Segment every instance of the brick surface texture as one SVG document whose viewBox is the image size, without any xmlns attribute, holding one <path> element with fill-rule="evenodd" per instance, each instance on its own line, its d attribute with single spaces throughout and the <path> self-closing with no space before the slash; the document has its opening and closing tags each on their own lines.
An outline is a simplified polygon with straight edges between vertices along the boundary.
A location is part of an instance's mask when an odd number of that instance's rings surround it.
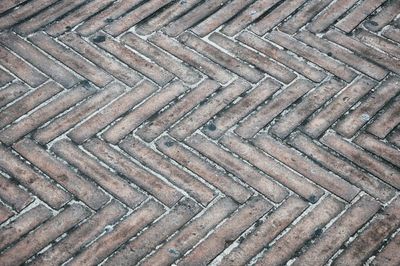
<svg viewBox="0 0 400 266">
<path fill-rule="evenodd" d="M 343 265 L 400 266 L 400 0 L 0 0 L 0 266 L 33 265 L 84 265 L 176 265 L 189 266 L 212 265 L 236 266 L 245 265 L 298 265 L 302 266 Z"/>
</svg>

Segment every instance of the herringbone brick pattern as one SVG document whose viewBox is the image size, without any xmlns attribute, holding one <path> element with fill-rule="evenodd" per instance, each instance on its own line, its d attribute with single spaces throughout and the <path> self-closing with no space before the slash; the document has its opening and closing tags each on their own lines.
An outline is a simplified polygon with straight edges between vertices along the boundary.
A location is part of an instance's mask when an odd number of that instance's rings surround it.
<svg viewBox="0 0 400 266">
<path fill-rule="evenodd" d="M 400 265 L 400 0 L 1 0 L 0 8 L 0 265 L 200 265 Z"/>
</svg>

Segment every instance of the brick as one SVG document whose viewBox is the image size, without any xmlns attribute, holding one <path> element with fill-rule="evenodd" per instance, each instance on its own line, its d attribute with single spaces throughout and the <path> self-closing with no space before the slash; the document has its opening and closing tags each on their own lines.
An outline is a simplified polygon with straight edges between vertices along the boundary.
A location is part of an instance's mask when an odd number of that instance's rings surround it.
<svg viewBox="0 0 400 266">
<path fill-rule="evenodd" d="M 370 60 L 400 75 L 400 60 L 398 60 L 367 45 L 359 41 L 354 38 L 347 36 L 339 32 L 334 30 L 330 30 L 325 35 L 327 39 L 347 48 L 360 56 Z"/>
<path fill-rule="evenodd" d="M 140 23 L 135 29 L 136 32 L 141 35 L 147 35 L 161 28 L 166 25 L 170 22 L 178 18 L 184 14 L 201 1 L 199 0 L 181 0 L 174 3 L 158 13 L 157 16 L 153 16 Z"/>
<path fill-rule="evenodd" d="M 298 12 L 293 15 L 280 26 L 279 29 L 284 32 L 289 34 L 293 34 L 297 31 L 316 16 L 320 12 L 327 6 L 330 4 L 331 0 L 311 0 L 306 3 L 302 6 Z"/>
<path fill-rule="evenodd" d="M 27 1 L 28 0 L 12 0 L 5 2 L 1 3 L 0 8 L 0 13 L 2 13 L 11 9 Z"/>
<path fill-rule="evenodd" d="M 331 79 L 323 83 L 307 94 L 302 98 L 302 101 L 292 108 L 289 112 L 284 115 L 271 127 L 270 132 L 278 136 L 283 139 L 287 137 L 296 127 L 300 126 L 303 122 L 326 102 L 337 93 L 341 90 L 344 85 L 343 83 L 336 79 Z"/>
<path fill-rule="evenodd" d="M 166 205 L 172 207 L 183 195 L 170 185 L 154 175 L 145 170 L 122 154 L 105 143 L 97 139 L 93 139 L 83 145 L 84 147 L 101 160 L 138 186 L 151 194 Z"/>
<path fill-rule="evenodd" d="M 241 94 L 250 88 L 250 84 L 241 78 L 237 79 L 213 97 L 212 97 L 205 103 L 191 113 L 183 119 L 175 126 L 170 130 L 170 134 L 177 139 L 182 140 L 194 132 L 220 111 L 226 106 L 237 98 Z"/>
<path fill-rule="evenodd" d="M 151 120 L 150 122 L 146 124 L 137 131 L 136 134 L 146 141 L 149 142 L 153 140 L 160 135 L 169 128 L 173 124 L 187 113 L 194 109 L 197 105 L 203 101 L 213 93 L 219 88 L 219 84 L 216 82 L 209 79 L 206 79 L 194 88 L 183 97 L 179 101 L 172 105 L 162 112 L 158 114 L 156 118 Z"/>
<path fill-rule="evenodd" d="M 131 90 L 125 93 L 120 97 L 108 105 L 85 121 L 81 124 L 77 126 L 67 134 L 74 142 L 78 143 L 82 143 L 87 139 L 91 137 L 100 131 L 119 117 L 135 106 L 143 100 L 150 95 L 156 90 L 156 86 L 152 86 L 147 82 L 142 82 L 135 87 Z M 115 83 L 115 86 L 123 86 L 116 83 Z"/>
<path fill-rule="evenodd" d="M 185 82 L 192 84 L 200 81 L 201 75 L 196 72 L 191 68 L 187 66 L 173 57 L 167 54 L 157 47 L 143 40 L 135 34 L 131 33 L 127 33 L 121 37 L 121 41 L 125 44 L 149 58 L 167 70 L 172 73 Z"/>
<path fill-rule="evenodd" d="M 287 168 L 275 160 L 271 157 L 260 151 L 253 146 L 241 141 L 240 138 L 233 135 L 225 135 L 220 141 L 220 143 L 240 156 L 282 184 L 312 203 L 317 201 L 324 193 L 322 190 L 303 177 Z"/>
<path fill-rule="evenodd" d="M 263 76 L 261 72 L 241 62 L 237 59 L 209 44 L 201 39 L 190 33 L 183 33 L 178 38 L 180 42 L 188 46 L 207 57 L 213 61 L 223 66 L 231 71 L 253 83 L 256 83 L 261 80 Z"/>
<path fill-rule="evenodd" d="M 118 42 L 106 36 L 104 42 L 95 42 L 97 45 L 113 55 L 120 60 L 132 68 L 151 79 L 159 85 L 163 86 L 173 79 L 173 75 L 167 71 L 155 64 L 147 60 L 140 56 L 135 52 Z M 105 36 L 103 35 L 98 35 L 90 40 L 94 41 L 96 37 Z"/>
<path fill-rule="evenodd" d="M 236 38 L 238 40 L 253 48 L 271 58 L 301 74 L 310 79 L 316 82 L 320 82 L 325 78 L 326 74 L 293 56 L 289 54 L 285 51 L 276 47 L 270 43 L 263 39 L 249 32 L 246 31 L 239 34 Z"/>
<path fill-rule="evenodd" d="M 388 71 L 381 67 L 373 63 L 358 56 L 344 48 L 336 44 L 324 39 L 319 38 L 314 35 L 310 33 L 305 31 L 301 31 L 295 35 L 297 39 L 317 49 L 322 52 L 331 56 L 347 64 L 365 74 L 373 78 L 378 80 L 382 80 L 388 73 Z"/>
<path fill-rule="evenodd" d="M 228 107 L 222 112 L 211 122 L 209 122 L 209 126 L 203 128 L 203 132 L 208 136 L 212 138 L 216 139 L 220 137 L 230 128 L 243 118 L 249 114 L 254 110 L 274 93 L 279 89 L 279 84 L 271 79 L 268 78 L 263 81 L 257 86 L 249 92 L 242 97 L 238 102 L 233 105 Z"/>
<path fill-rule="evenodd" d="M 294 265 L 322 265 L 327 262 L 332 255 L 340 248 L 342 244 L 370 219 L 378 210 L 380 205 L 369 196 L 363 196 L 355 203 L 327 229 L 321 237 L 317 241 L 312 244 L 310 248 L 297 259 L 294 263 Z"/>
<path fill-rule="evenodd" d="M 121 142 L 119 146 L 130 155 L 144 165 L 157 172 L 185 191 L 195 199 L 205 206 L 214 198 L 214 192 L 204 184 L 180 168 L 170 162 L 158 153 L 157 153 L 148 147 L 136 138 L 130 137 Z"/>
<path fill-rule="evenodd" d="M 106 86 L 104 89 L 83 102 L 78 106 L 54 120 L 49 124 L 37 130 L 33 136 L 35 140 L 42 144 L 45 144 L 53 140 L 93 113 L 97 111 L 103 107 L 107 104 L 112 100 L 120 95 L 124 92 L 124 88 L 113 83 Z"/>
<path fill-rule="evenodd" d="M 58 114 L 64 111 L 89 95 L 94 93 L 94 89 L 89 87 L 80 86 L 63 93 L 46 105 L 37 110 L 33 112 L 29 115 L 21 119 L 17 122 L 8 127 L 4 130 L 0 132 L 0 140 L 4 143 L 9 145 L 32 131 L 52 118 Z"/>
<path fill-rule="evenodd" d="M 303 4 L 307 1 L 305 0 L 293 0 L 295 1 L 283 2 L 278 6 L 271 12 L 269 13 L 250 27 L 250 30 L 259 35 L 263 35 L 270 30 L 280 23 L 282 21 L 291 14 Z"/>
<path fill-rule="evenodd" d="M 145 198 L 143 194 L 135 189 L 135 188 L 124 179 L 110 171 L 70 142 L 66 140 L 61 140 L 52 145 L 51 150 L 61 157 L 69 163 L 79 169 L 79 171 L 88 176 L 106 190 L 111 193 L 117 198 L 129 206 L 133 208 L 140 204 Z"/>
<path fill-rule="evenodd" d="M 2 249 L 13 243 L 17 241 L 24 235 L 38 226 L 47 220 L 52 216 L 50 209 L 49 209 L 43 205 L 39 205 L 35 207 L 22 214 L 12 222 L 5 226 L 0 230 L 0 249 Z"/>
<path fill-rule="evenodd" d="M 0 90 L 0 108 L 1 108 L 28 92 L 29 90 L 27 86 L 21 82 L 16 82 L 18 83 L 13 83 Z"/>
<path fill-rule="evenodd" d="M 71 87 L 79 81 L 79 78 L 75 75 L 50 59 L 42 52 L 25 41 L 19 37 L 15 34 L 8 33 L 4 33 L 0 35 L 0 43 L 1 43 L 36 67 L 43 72 L 62 85 L 67 88 Z M 35 3 L 40 3 L 36 1 Z"/>
<path fill-rule="evenodd" d="M 208 17 L 192 28 L 192 30 L 197 36 L 203 37 L 213 31 L 236 15 L 238 13 L 247 6 L 253 2 L 252 0 L 234 0 L 229 2 L 221 8 Z"/>
<path fill-rule="evenodd" d="M 184 257 L 177 265 L 206 265 L 210 262 L 220 253 L 235 239 L 255 222 L 268 211 L 272 208 L 272 204 L 258 196 L 252 198 L 241 208 L 231 216 L 210 235 Z"/>
<path fill-rule="evenodd" d="M 391 22 L 398 14 L 398 11 L 400 7 L 400 3 L 397 1 L 387 1 L 387 2 L 383 4 L 382 9 L 376 14 L 372 16 L 368 19 L 365 21 L 364 25 L 368 30 L 375 31 L 375 32 L 380 30 L 385 26 Z"/>
<path fill-rule="evenodd" d="M 233 77 L 230 73 L 210 60 L 195 53 L 180 43 L 172 39 L 161 33 L 157 33 L 148 38 L 148 40 L 158 46 L 177 57 L 188 64 L 192 66 L 201 72 L 221 83 L 224 84 L 231 80 Z"/>
<path fill-rule="evenodd" d="M 386 160 L 394 165 L 398 167 L 400 167 L 400 151 L 397 149 L 391 146 L 387 143 L 380 141 L 372 136 L 373 135 L 365 134 L 360 134 L 354 141 L 357 145 L 361 146 L 371 152 Z"/>
<path fill-rule="evenodd" d="M 382 243 L 391 233 L 397 229 L 400 224 L 400 199 L 398 198 L 386 206 L 382 214 L 377 214 L 371 224 L 358 236 L 338 258 L 334 261 L 334 265 L 354 265 L 359 264 L 367 260 L 372 255 L 374 251 L 378 249 Z"/>
<path fill-rule="evenodd" d="M 321 201 L 316 207 L 306 214 L 302 219 L 292 226 L 290 230 L 280 238 L 270 247 L 266 251 L 257 262 L 256 265 L 264 265 L 267 263 L 270 265 L 280 265 L 285 263 L 295 256 L 298 250 L 309 241 L 317 236 L 317 232 L 321 230 L 333 218 L 341 212 L 344 207 L 342 203 L 330 196 L 328 196 Z M 277 236 L 277 229 L 273 228 L 273 223 L 267 227 L 267 223 L 265 226 L 269 230 L 265 230 L 265 234 L 269 239 L 273 238 L 269 235 L 271 230 Z M 286 220 L 284 215 L 277 216 L 278 221 L 283 220 L 284 223 L 280 222 L 281 227 L 286 226 L 289 221 Z"/>
<path fill-rule="evenodd" d="M 24 139 L 12 145 L 14 149 L 31 163 L 36 166 L 47 175 L 60 184 L 66 189 L 93 209 L 97 210 L 98 209 L 109 200 L 109 197 L 96 186 L 84 178 L 73 171 L 67 166 L 60 161 L 56 159 L 38 145 L 31 140 L 27 139 Z"/>
<path fill-rule="evenodd" d="M 167 35 L 174 37 L 178 36 L 180 34 L 187 29 L 208 16 L 213 13 L 219 8 L 227 2 L 227 0 L 209 0 L 196 7 L 187 13 L 165 27 L 165 31 Z"/>
<path fill-rule="evenodd" d="M 376 266 L 380 265 L 395 266 L 399 264 L 400 262 L 400 257 L 398 251 L 400 247 L 400 236 L 398 233 L 389 243 L 376 257 L 370 264 Z"/>
<path fill-rule="evenodd" d="M 22 21 L 30 17 L 36 13 L 42 10 L 56 2 L 56 0 L 37 0 L 39 1 L 31 2 L 26 3 L 28 4 L 23 5 L 19 8 L 15 9 L 12 11 L 8 13 L 0 19 L 0 28 L 1 30 L 6 29 L 12 26 L 20 21 Z M 7 3 L 11 3 L 13 1 L 7 1 Z"/>
<path fill-rule="evenodd" d="M 386 1 L 384 0 L 367 0 L 362 2 L 358 5 L 342 19 L 334 25 L 338 28 L 345 32 L 351 32 L 359 24 L 370 14 L 383 3 Z"/>
<path fill-rule="evenodd" d="M 246 48 L 238 43 L 231 40 L 225 37 L 222 34 L 214 33 L 208 37 L 212 41 L 222 48 L 227 50 L 240 59 L 247 62 L 252 65 L 282 82 L 287 84 L 294 80 L 297 76 L 286 68 L 276 63 L 268 58 L 261 55 L 251 50 Z"/>
<path fill-rule="evenodd" d="M 398 96 L 395 98 L 389 103 L 387 108 L 382 113 L 378 114 L 377 118 L 367 127 L 367 131 L 379 137 L 380 138 L 385 138 L 400 122 L 400 96 Z"/>
<path fill-rule="evenodd" d="M 175 235 L 165 243 L 165 244 L 149 257 L 144 260 L 141 265 L 145 266 L 166 265 L 171 264 L 186 253 L 190 249 L 226 217 L 235 210 L 237 206 L 233 201 L 228 198 L 222 198 L 208 208 L 206 210 L 202 215 L 197 217 L 184 227 Z"/>
<path fill-rule="evenodd" d="M 0 47 L 0 61 L 3 67 L 7 68 L 9 70 L 15 75 L 32 87 L 36 87 L 45 82 L 48 79 L 44 75 L 35 69 L 20 58 L 13 54 L 5 48 Z"/>
<path fill-rule="evenodd" d="M 113 0 L 95 0 L 79 7 L 79 9 L 72 12 L 63 17 L 57 21 L 53 23 L 46 28 L 46 32 L 50 35 L 54 37 L 58 36 L 62 34 L 75 26 L 79 24 L 86 19 L 97 13 L 115 1 Z"/>
<path fill-rule="evenodd" d="M 31 195 L 27 192 L 19 187 L 13 180 L 7 178 L 1 174 L 0 175 L 0 197 L 1 199 L 15 210 L 19 212 L 24 209 L 27 205 L 33 201 L 33 199 Z"/>
<path fill-rule="evenodd" d="M 328 71 L 338 77 L 350 83 L 357 75 L 355 72 L 350 69 L 344 64 L 339 61 L 333 59 L 327 55 L 324 54 L 315 49 L 310 47 L 288 35 L 277 31 L 266 34 L 266 39 L 276 43 L 290 50 L 294 53 L 312 62 Z"/>
<path fill-rule="evenodd" d="M 144 257 L 170 236 L 182 227 L 186 223 L 197 214 L 200 210 L 199 206 L 193 201 L 187 198 L 185 198 L 177 204 L 166 214 L 151 226 L 139 236 L 124 246 L 105 262 L 105 265 L 129 265 L 136 264 Z"/>
<path fill-rule="evenodd" d="M 382 180 L 388 183 L 398 189 L 400 188 L 400 178 L 399 180 L 400 173 L 397 169 L 374 158 L 360 148 L 353 144 L 352 144 L 341 138 L 336 134 L 332 132 L 328 132 L 321 138 L 321 142 L 333 149 L 356 164 L 365 169 Z"/>
<path fill-rule="evenodd" d="M 258 147 L 268 154 L 275 158 L 309 179 L 345 200 L 349 202 L 357 195 L 360 190 L 343 179 L 322 168 L 315 163 L 301 155 L 300 153 L 293 149 L 276 141 L 271 137 L 264 134 L 258 136 L 253 142 Z"/>
<path fill-rule="evenodd" d="M 58 39 L 75 51 L 112 75 L 124 83 L 129 86 L 133 86 L 137 84 L 141 79 L 140 75 L 130 68 L 121 63 L 117 60 L 105 55 L 105 53 L 96 48 L 80 37 L 76 34 L 72 33 L 67 33 L 62 36 Z"/>
<path fill-rule="evenodd" d="M 389 141 L 398 147 L 400 147 L 400 131 L 398 130 L 394 130 L 392 134 L 389 137 Z"/>
<path fill-rule="evenodd" d="M 112 231 L 98 239 L 81 253 L 68 262 L 66 265 L 94 265 L 99 263 L 115 250 L 122 244 L 138 233 L 143 228 L 150 224 L 154 220 L 164 212 L 162 205 L 152 200 L 150 200 L 136 210 L 117 225 Z"/>
<path fill-rule="evenodd" d="M 36 45 L 64 64 L 69 67 L 76 72 L 100 87 L 102 87 L 112 81 L 112 79 L 110 75 L 95 66 L 94 64 L 90 63 L 82 58 L 76 53 L 71 50 L 66 48 L 58 43 L 48 36 L 43 33 L 38 33 L 28 38 L 31 41 Z"/>
<path fill-rule="evenodd" d="M 0 153 L 2 160 L 0 160 L 0 168 L 6 172 L 11 176 L 17 180 L 20 184 L 26 187 L 37 195 L 41 199 L 53 208 L 57 209 L 61 208 L 64 204 L 70 200 L 70 195 L 63 190 L 58 187 L 43 176 L 39 174 L 33 170 L 25 163 L 24 163 L 9 151 L 4 148 L 5 147 L 0 146 Z"/>
<path fill-rule="evenodd" d="M 243 204 L 252 194 L 247 189 L 227 175 L 222 171 L 217 169 L 205 160 L 201 158 L 169 137 L 161 137 L 156 143 L 158 149 L 181 165 L 192 171 L 227 195 L 231 197 L 236 201 Z"/>
<path fill-rule="evenodd" d="M 128 0 L 122 1 L 114 2 L 111 6 L 104 10 L 92 16 L 87 20 L 76 28 L 76 32 L 78 32 L 82 36 L 87 36 L 91 35 L 104 27 L 111 21 L 113 21 L 128 11 L 133 7 L 143 1 L 141 0 Z"/>
<path fill-rule="evenodd" d="M 65 232 L 84 219 L 90 214 L 89 210 L 81 205 L 75 204 L 68 207 L 60 213 L 49 220 L 42 225 L 36 230 L 22 239 L 15 245 L 0 256 L 0 260 L 5 265 L 17 265 L 23 262 L 39 251 Z"/>
<path fill-rule="evenodd" d="M 309 138 L 302 134 L 296 134 L 293 139 L 291 139 L 289 143 L 296 148 L 320 164 L 344 179 L 361 188 L 372 196 L 379 199 L 384 202 L 388 201 L 395 195 L 395 190 L 391 187 L 377 178 L 367 174 L 341 158 L 331 153 L 330 151 L 319 146 Z"/>
<path fill-rule="evenodd" d="M 259 0 L 247 7 L 244 11 L 234 18 L 229 22 L 222 28 L 222 33 L 223 33 L 229 36 L 232 36 L 238 33 L 243 29 L 261 16 L 279 2 L 279 0 Z"/>
<path fill-rule="evenodd" d="M 219 265 L 243 265 L 259 252 L 274 238 L 295 220 L 295 218 L 303 212 L 306 208 L 307 204 L 296 196 L 290 196 L 287 200 L 282 203 L 279 207 L 271 212 L 263 222 L 259 220 L 259 224 L 250 234 L 245 237 L 243 241 L 224 257 Z"/>
<path fill-rule="evenodd" d="M 50 81 L 36 89 L 19 100 L 12 105 L 4 109 L 0 113 L 0 129 L 10 124 L 18 118 L 24 115 L 30 111 L 55 95 L 61 92 L 62 88 L 54 82 Z"/>
<path fill-rule="evenodd" d="M 310 31 L 314 33 L 316 33 L 323 32 L 349 9 L 358 1 L 356 0 L 339 0 L 330 5 L 321 12 L 306 28 Z"/>
<path fill-rule="evenodd" d="M 36 257 L 31 263 L 31 265 L 59 265 L 68 260 L 71 256 L 93 240 L 103 232 L 106 226 L 118 221 L 126 212 L 126 209 L 119 203 L 113 200 L 103 208 L 89 218 L 83 223 L 69 232 L 67 236 Z"/>
<path fill-rule="evenodd" d="M 355 135 L 361 127 L 367 123 L 369 119 L 375 115 L 386 103 L 400 91 L 400 80 L 392 76 L 377 87 L 373 93 L 366 99 L 355 109 L 350 112 L 344 119 L 339 122 L 336 127 L 336 131 L 342 135 L 349 138 Z"/>
<path fill-rule="evenodd" d="M 67 0 L 57 2 L 53 5 L 36 15 L 32 18 L 28 20 L 24 21 L 15 28 L 16 32 L 22 35 L 28 35 L 38 30 L 44 26 L 50 23 L 68 12 L 81 5 L 86 0 L 79 0 L 71 2 Z"/>
<path fill-rule="evenodd" d="M 352 83 L 343 90 L 325 107 L 307 122 L 304 127 L 304 132 L 313 137 L 318 137 L 340 118 L 344 114 L 365 95 L 377 84 L 374 81 L 366 77 L 362 76 Z"/>
<path fill-rule="evenodd" d="M 11 75 L 5 71 L 1 69 L 0 70 L 0 86 L 2 86 L 14 80 L 15 78 Z"/>
<path fill-rule="evenodd" d="M 366 44 L 370 46 L 375 47 L 387 53 L 392 56 L 396 57 L 400 60 L 400 49 L 396 43 L 387 40 L 387 39 L 377 35 L 373 34 L 368 31 L 360 29 L 361 30 L 357 30 L 355 34 L 357 38 L 365 44 Z"/>
<path fill-rule="evenodd" d="M 0 224 L 6 221 L 11 217 L 13 216 L 13 213 L 7 206 L 0 202 Z"/>
<path fill-rule="evenodd" d="M 146 120 L 156 113 L 165 106 L 187 90 L 188 88 L 183 85 L 182 82 L 177 81 L 172 83 L 148 99 L 142 104 L 125 116 L 120 120 L 105 131 L 102 136 L 105 140 L 111 143 L 115 144 L 117 143 L 132 131 L 142 124 Z M 150 84 L 147 86 L 151 86 Z"/>
<path fill-rule="evenodd" d="M 275 202 L 281 202 L 286 197 L 288 193 L 286 189 L 280 186 L 273 180 L 269 177 L 257 171 L 249 165 L 234 156 L 199 134 L 195 134 L 186 141 L 187 144 L 221 166 L 227 171 L 238 177 L 241 180 L 260 192 L 268 198 Z"/>
<path fill-rule="evenodd" d="M 105 27 L 104 31 L 115 37 L 121 34 L 145 18 L 150 15 L 154 12 L 171 2 L 173 0 L 155 0 L 151 1 L 146 1 L 141 5 L 133 10 L 114 21 Z"/>
<path fill-rule="evenodd" d="M 235 129 L 235 133 L 236 133 L 244 138 L 251 138 L 255 135 L 270 122 L 283 111 L 287 108 L 294 102 L 303 96 L 307 92 L 312 89 L 313 85 L 309 81 L 303 80 L 298 79 L 290 85 L 282 90 L 278 95 L 274 95 L 268 102 L 247 118 Z"/>
</svg>

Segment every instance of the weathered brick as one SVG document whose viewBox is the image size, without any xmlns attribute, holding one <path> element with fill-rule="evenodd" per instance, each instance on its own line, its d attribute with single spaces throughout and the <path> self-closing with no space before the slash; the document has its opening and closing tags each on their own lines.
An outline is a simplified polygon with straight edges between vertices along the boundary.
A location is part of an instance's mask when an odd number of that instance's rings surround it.
<svg viewBox="0 0 400 266">
<path fill-rule="evenodd" d="M 28 88 L 24 83 L 18 82 L 17 83 L 13 83 L 0 90 L 0 108 L 1 108 L 23 95 L 30 90 Z"/>
<path fill-rule="evenodd" d="M 145 266 L 166 265 L 171 264 L 186 253 L 190 249 L 210 231 L 217 225 L 227 216 L 235 210 L 237 206 L 233 201 L 228 198 L 222 198 L 208 208 L 206 210 L 202 215 L 196 218 L 183 228 L 175 235 L 165 243 L 165 244 L 149 257 L 144 260 L 141 265 Z"/>
<path fill-rule="evenodd" d="M 80 149 L 67 140 L 61 140 L 52 145 L 51 150 L 64 159 L 69 163 L 77 168 L 84 174 L 88 176 L 106 190 L 111 193 L 117 198 L 129 206 L 133 208 L 140 204 L 145 199 L 144 195 L 132 186 L 124 179 L 110 171 Z"/>
<path fill-rule="evenodd" d="M 187 144 L 218 164 L 222 166 L 226 171 L 230 172 L 270 199 L 275 202 L 281 202 L 286 197 L 288 193 L 286 189 L 280 186 L 271 178 L 257 171 L 249 165 L 240 160 L 221 148 L 211 141 L 199 134 L 195 134 L 186 141 Z"/>
<path fill-rule="evenodd" d="M 389 243 L 376 257 L 372 262 L 371 265 L 378 266 L 378 265 L 395 266 L 399 264 L 400 262 L 400 258 L 398 250 L 399 250 L 400 246 L 400 236 L 398 233 Z"/>
<path fill-rule="evenodd" d="M 398 11 L 400 7 L 400 2 L 396 1 L 387 1 L 382 7 L 382 9 L 376 14 L 372 16 L 368 19 L 365 21 L 364 26 L 368 29 L 372 31 L 378 31 L 388 24 L 398 15 Z"/>
<path fill-rule="evenodd" d="M 22 239 L 11 248 L 0 255 L 0 259 L 3 265 L 19 265 L 39 251 L 65 232 L 87 217 L 91 213 L 88 209 L 78 204 L 72 204 L 60 213 L 49 220 L 42 225 L 36 230 Z"/>
<path fill-rule="evenodd" d="M 298 79 L 275 96 L 264 105 L 251 115 L 242 122 L 240 124 L 235 130 L 236 133 L 245 138 L 251 138 L 255 135 L 270 122 L 284 110 L 310 90 L 311 90 L 313 86 L 311 82 L 304 80 Z"/>
<path fill-rule="evenodd" d="M 15 78 L 11 75 L 2 69 L 0 69 L 0 86 L 2 86 L 14 80 Z"/>
<path fill-rule="evenodd" d="M 0 198 L 15 210 L 19 212 L 20 211 L 33 201 L 33 199 L 31 195 L 27 192 L 20 188 L 16 183 L 11 180 L 0 174 Z"/>
<path fill-rule="evenodd" d="M 9 0 L 11 1 L 3 2 L 0 4 L 0 13 L 2 13 L 11 9 L 27 1 L 28 0 Z"/>
<path fill-rule="evenodd" d="M 259 221 L 257 226 L 250 234 L 245 237 L 243 241 L 224 257 L 219 265 L 243 265 L 259 252 L 274 238 L 294 221 L 298 215 L 299 215 L 306 209 L 307 205 L 306 203 L 297 197 L 291 196 L 276 209 L 268 215 L 265 221 Z"/>
<path fill-rule="evenodd" d="M 152 200 L 149 200 L 138 209 L 136 210 L 122 221 L 110 232 L 104 235 L 89 246 L 81 253 L 68 262 L 66 265 L 95 265 L 99 263 L 115 250 L 122 244 L 128 240 L 149 224 L 164 212 L 162 205 Z"/>
<path fill-rule="evenodd" d="M 181 165 L 189 169 L 220 190 L 231 197 L 239 203 L 243 203 L 250 197 L 252 193 L 247 190 L 246 188 L 234 181 L 231 177 L 227 176 L 224 172 L 216 169 L 206 161 L 196 155 L 192 152 L 186 148 L 179 144 L 171 138 L 167 137 L 161 137 L 156 143 L 158 148 L 165 154 L 169 156 L 176 161 Z"/>
<path fill-rule="evenodd" d="M 154 175 L 145 170 L 122 154 L 105 143 L 97 139 L 93 139 L 83 145 L 84 147 L 101 160 L 134 183 L 151 194 L 169 207 L 173 206 L 183 195 L 170 185 Z"/>
<path fill-rule="evenodd" d="M 360 190 L 343 179 L 327 171 L 303 156 L 295 150 L 275 140 L 271 137 L 265 134 L 257 136 L 253 143 L 267 153 L 298 172 L 307 178 L 349 202 L 357 195 Z"/>
<path fill-rule="evenodd" d="M 9 208 L 4 204 L 0 202 L 0 224 L 6 221 L 11 217 L 14 215 L 14 214 L 10 208 Z M 0 258 L 1 260 L 1 255 Z"/>
<path fill-rule="evenodd" d="M 32 140 L 24 139 L 12 145 L 16 151 L 49 176 L 78 198 L 84 202 L 90 207 L 96 210 L 98 209 L 109 200 L 108 196 L 92 183 L 87 180 L 73 171 L 67 166 L 60 161 L 56 159 L 49 153 L 36 144 Z"/>
<path fill-rule="evenodd" d="M 167 160 L 165 158 L 148 147 L 136 138 L 131 137 L 122 141 L 119 146 L 138 161 L 155 171 L 159 173 L 179 187 L 183 188 L 186 192 L 205 206 L 214 198 L 214 192 L 204 184 L 189 174 Z"/>
<path fill-rule="evenodd" d="M 367 127 L 367 131 L 379 137 L 380 138 L 385 138 L 400 122 L 400 95 L 393 99 L 393 100 L 389 105 L 384 111 L 384 112 L 379 114 L 375 121 L 372 123 Z"/>
<path fill-rule="evenodd" d="M 373 34 L 368 31 L 364 30 L 360 29 L 362 30 L 357 30 L 355 34 L 357 38 L 361 40 L 362 42 L 366 44 L 377 48 L 391 55 L 400 59 L 400 50 L 399 46 L 395 43 L 387 40 L 387 39 L 382 37 L 378 35 Z"/>
</svg>

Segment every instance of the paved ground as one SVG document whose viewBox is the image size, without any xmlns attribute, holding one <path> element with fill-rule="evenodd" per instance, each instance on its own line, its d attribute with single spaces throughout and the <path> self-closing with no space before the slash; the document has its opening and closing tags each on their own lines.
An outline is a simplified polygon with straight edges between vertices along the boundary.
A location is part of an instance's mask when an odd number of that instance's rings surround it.
<svg viewBox="0 0 400 266">
<path fill-rule="evenodd" d="M 246 265 L 283 265 L 400 265 L 400 1 L 370 0 L 206 0 L 120 0 L 1 0 L 0 5 L 0 216 L 0 265 L 97 265 Z"/>
</svg>

